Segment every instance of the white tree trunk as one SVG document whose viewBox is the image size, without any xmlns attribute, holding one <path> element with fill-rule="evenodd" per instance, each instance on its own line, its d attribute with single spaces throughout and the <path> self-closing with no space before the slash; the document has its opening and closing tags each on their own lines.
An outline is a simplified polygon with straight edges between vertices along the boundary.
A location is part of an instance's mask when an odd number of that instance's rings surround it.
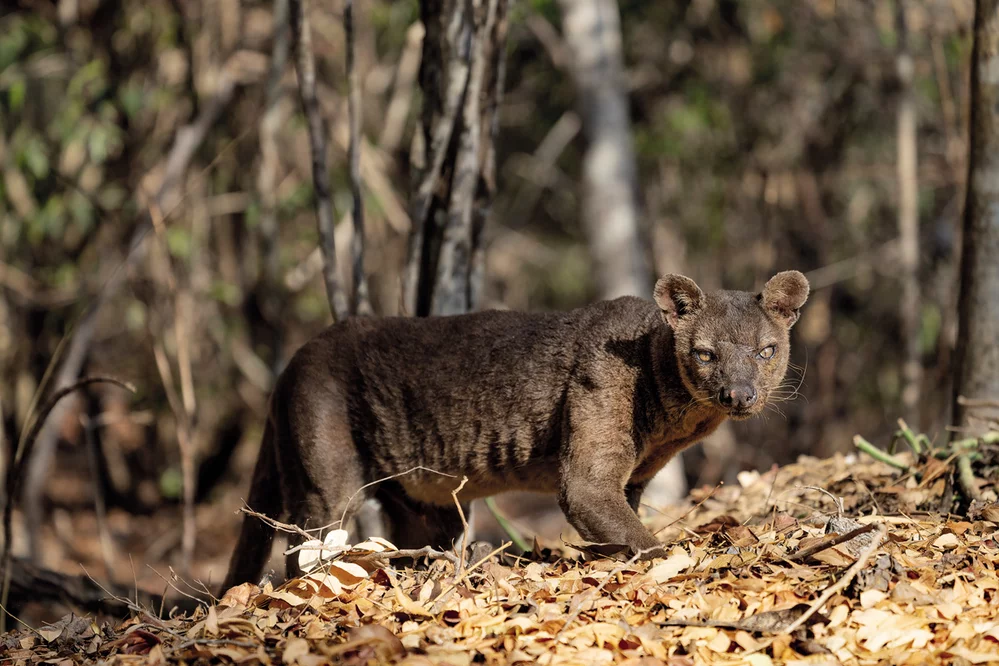
<svg viewBox="0 0 999 666">
<path fill-rule="evenodd" d="M 580 112 L 588 145 L 583 162 L 583 219 L 590 246 L 600 297 L 607 299 L 628 295 L 650 298 L 655 276 L 643 250 L 637 203 L 637 169 L 632 139 L 622 51 L 622 40 L 618 6 L 614 0 L 559 0 L 562 15 L 564 39 L 570 53 Z M 686 484 L 681 458 L 677 457 L 666 466 L 648 487 L 645 496 L 650 504 L 667 504 L 686 495 Z"/>
</svg>

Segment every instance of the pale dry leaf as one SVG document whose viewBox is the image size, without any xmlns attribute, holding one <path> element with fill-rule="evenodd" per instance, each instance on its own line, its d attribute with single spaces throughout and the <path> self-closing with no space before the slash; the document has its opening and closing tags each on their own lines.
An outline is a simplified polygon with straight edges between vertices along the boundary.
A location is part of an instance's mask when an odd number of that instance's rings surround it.
<svg viewBox="0 0 999 666">
<path fill-rule="evenodd" d="M 648 571 L 648 575 L 652 581 L 658 584 L 664 583 L 678 575 L 681 572 L 695 565 L 696 561 L 682 548 L 677 548 L 668 558 L 656 564 Z"/>
<path fill-rule="evenodd" d="M 292 636 L 287 639 L 282 654 L 282 662 L 289 665 L 299 663 L 299 659 L 309 654 L 310 650 L 309 643 L 304 639 Z"/>
</svg>

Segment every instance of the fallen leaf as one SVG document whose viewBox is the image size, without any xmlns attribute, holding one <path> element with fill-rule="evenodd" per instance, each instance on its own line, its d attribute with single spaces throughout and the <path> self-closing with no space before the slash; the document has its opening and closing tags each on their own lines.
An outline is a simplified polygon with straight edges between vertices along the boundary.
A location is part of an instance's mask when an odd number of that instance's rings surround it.
<svg viewBox="0 0 999 666">
<path fill-rule="evenodd" d="M 666 582 L 677 575 L 681 572 L 696 564 L 696 561 L 685 551 L 681 548 L 676 548 L 671 556 L 655 565 L 649 570 L 647 575 L 657 584 L 661 584 Z"/>
</svg>

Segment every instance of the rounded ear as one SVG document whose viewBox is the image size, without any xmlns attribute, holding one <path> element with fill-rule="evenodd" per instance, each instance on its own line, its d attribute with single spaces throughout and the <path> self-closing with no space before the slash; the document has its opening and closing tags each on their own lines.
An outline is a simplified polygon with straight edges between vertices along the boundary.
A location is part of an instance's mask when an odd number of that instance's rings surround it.
<svg viewBox="0 0 999 666">
<path fill-rule="evenodd" d="M 810 287 L 808 281 L 801 272 L 792 270 L 778 273 L 767 282 L 758 298 L 765 310 L 784 324 L 789 328 L 796 322 L 799 316 L 799 311 L 807 299 Z"/>
<path fill-rule="evenodd" d="M 701 290 L 692 279 L 678 274 L 669 274 L 664 276 L 657 282 L 654 292 L 654 299 L 662 311 L 663 318 L 670 327 L 675 328 L 680 319 L 695 312 L 702 306 L 704 296 Z"/>
</svg>

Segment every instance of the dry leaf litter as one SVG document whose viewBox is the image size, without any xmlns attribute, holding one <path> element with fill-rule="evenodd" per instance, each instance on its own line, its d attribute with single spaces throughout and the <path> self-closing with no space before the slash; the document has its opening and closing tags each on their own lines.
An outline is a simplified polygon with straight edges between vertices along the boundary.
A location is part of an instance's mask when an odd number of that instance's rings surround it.
<svg viewBox="0 0 999 666">
<path fill-rule="evenodd" d="M 390 557 L 393 545 L 377 538 L 352 547 L 339 530 L 299 551 L 306 574 L 275 587 L 245 584 L 189 615 L 159 618 L 150 608 L 119 624 L 74 616 L 38 629 L 19 628 L 0 638 L 2 664 L 81 664 L 251 663 L 299 665 L 392 663 L 407 664 L 700 664 L 975 664 L 999 661 L 999 594 L 995 450 L 983 442 L 974 463 L 977 500 L 962 505 L 956 492 L 958 469 L 952 458 L 911 451 L 882 462 L 863 454 L 806 460 L 764 473 L 743 472 L 738 485 L 698 490 L 671 517 L 649 510 L 645 520 L 669 545 L 669 558 L 648 563 L 621 555 L 601 557 L 550 544 L 527 557 L 514 557 L 508 548 L 464 558 L 426 558 L 413 567 Z"/>
</svg>

